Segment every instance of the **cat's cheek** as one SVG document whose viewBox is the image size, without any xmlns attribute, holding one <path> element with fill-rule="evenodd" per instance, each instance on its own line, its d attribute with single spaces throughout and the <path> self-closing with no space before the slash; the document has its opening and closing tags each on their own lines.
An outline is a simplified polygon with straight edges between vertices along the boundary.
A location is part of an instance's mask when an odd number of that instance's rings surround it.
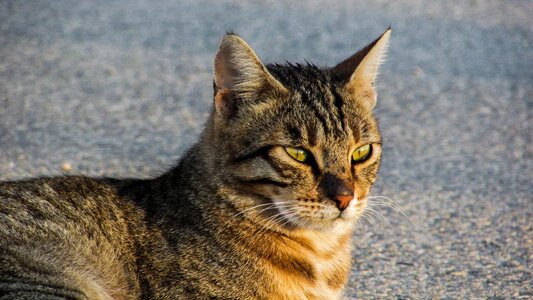
<svg viewBox="0 0 533 300">
<path fill-rule="evenodd" d="M 271 187 L 268 189 L 268 193 L 273 197 L 280 197 L 284 195 L 282 188 L 278 187 Z"/>
</svg>

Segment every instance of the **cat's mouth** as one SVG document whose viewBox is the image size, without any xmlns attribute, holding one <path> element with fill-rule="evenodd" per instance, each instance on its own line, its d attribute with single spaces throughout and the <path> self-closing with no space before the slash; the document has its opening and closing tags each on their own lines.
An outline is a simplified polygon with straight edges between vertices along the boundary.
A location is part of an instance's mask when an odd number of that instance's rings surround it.
<svg viewBox="0 0 533 300">
<path fill-rule="evenodd" d="M 279 224 L 285 227 L 294 228 L 325 229 L 338 223 L 347 222 L 355 222 L 362 213 L 366 205 L 366 198 L 360 199 L 354 198 L 347 207 L 341 210 L 337 206 L 334 202 L 328 199 L 322 200 L 314 200 L 314 201 L 302 199 L 291 201 L 275 202 L 280 215 Z"/>
</svg>

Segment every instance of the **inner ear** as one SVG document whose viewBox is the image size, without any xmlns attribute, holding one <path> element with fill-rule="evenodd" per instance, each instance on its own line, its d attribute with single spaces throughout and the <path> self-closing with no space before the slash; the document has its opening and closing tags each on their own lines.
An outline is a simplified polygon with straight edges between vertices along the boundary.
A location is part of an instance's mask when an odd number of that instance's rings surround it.
<svg viewBox="0 0 533 300">
<path fill-rule="evenodd" d="M 214 65 L 214 82 L 217 87 L 223 89 L 238 90 L 244 87 L 241 85 L 258 83 L 262 80 L 263 66 L 259 59 L 251 47 L 246 42 L 236 35 L 232 34 L 228 34 L 222 40 L 216 55 Z"/>
<path fill-rule="evenodd" d="M 215 110 L 220 114 L 226 117 L 230 117 L 235 111 L 234 104 L 235 100 L 231 98 L 234 96 L 230 90 L 226 88 L 220 89 L 215 85 L 215 89 L 214 102 Z"/>
<path fill-rule="evenodd" d="M 239 99 L 243 102 L 252 101 L 260 96 L 265 91 L 281 93 L 286 93 L 287 91 L 284 86 L 271 75 L 250 46 L 242 39 L 234 34 L 228 34 L 222 40 L 216 55 L 214 65 L 215 103 L 217 109 L 226 110 L 236 106 L 235 99 Z M 229 101 L 233 103 L 226 103 Z"/>
</svg>

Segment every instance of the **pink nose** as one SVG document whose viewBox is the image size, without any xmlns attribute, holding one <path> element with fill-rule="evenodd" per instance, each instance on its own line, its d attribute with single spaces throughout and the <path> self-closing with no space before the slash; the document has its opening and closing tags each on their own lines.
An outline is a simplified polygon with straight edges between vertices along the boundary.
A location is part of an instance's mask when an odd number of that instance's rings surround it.
<svg viewBox="0 0 533 300">
<path fill-rule="evenodd" d="M 334 200 L 337 204 L 337 206 L 341 211 L 347 208 L 350 202 L 354 197 L 353 195 L 338 195 L 334 197 Z"/>
</svg>

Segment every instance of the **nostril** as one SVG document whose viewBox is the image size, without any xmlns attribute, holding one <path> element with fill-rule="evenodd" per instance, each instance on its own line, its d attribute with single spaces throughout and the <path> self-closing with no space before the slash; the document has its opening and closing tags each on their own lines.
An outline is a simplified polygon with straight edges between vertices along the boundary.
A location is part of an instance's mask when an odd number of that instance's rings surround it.
<svg viewBox="0 0 533 300">
<path fill-rule="evenodd" d="M 326 173 L 321 183 L 323 186 L 326 195 L 331 199 L 336 202 L 337 206 L 341 211 L 345 209 L 349 205 L 350 201 L 354 198 L 354 191 L 353 184 L 350 180 L 342 179 L 330 173 Z"/>
<path fill-rule="evenodd" d="M 352 195 L 338 195 L 334 197 L 334 200 L 337 204 L 337 206 L 341 211 L 347 208 L 350 202 L 354 197 L 353 193 Z"/>
</svg>

